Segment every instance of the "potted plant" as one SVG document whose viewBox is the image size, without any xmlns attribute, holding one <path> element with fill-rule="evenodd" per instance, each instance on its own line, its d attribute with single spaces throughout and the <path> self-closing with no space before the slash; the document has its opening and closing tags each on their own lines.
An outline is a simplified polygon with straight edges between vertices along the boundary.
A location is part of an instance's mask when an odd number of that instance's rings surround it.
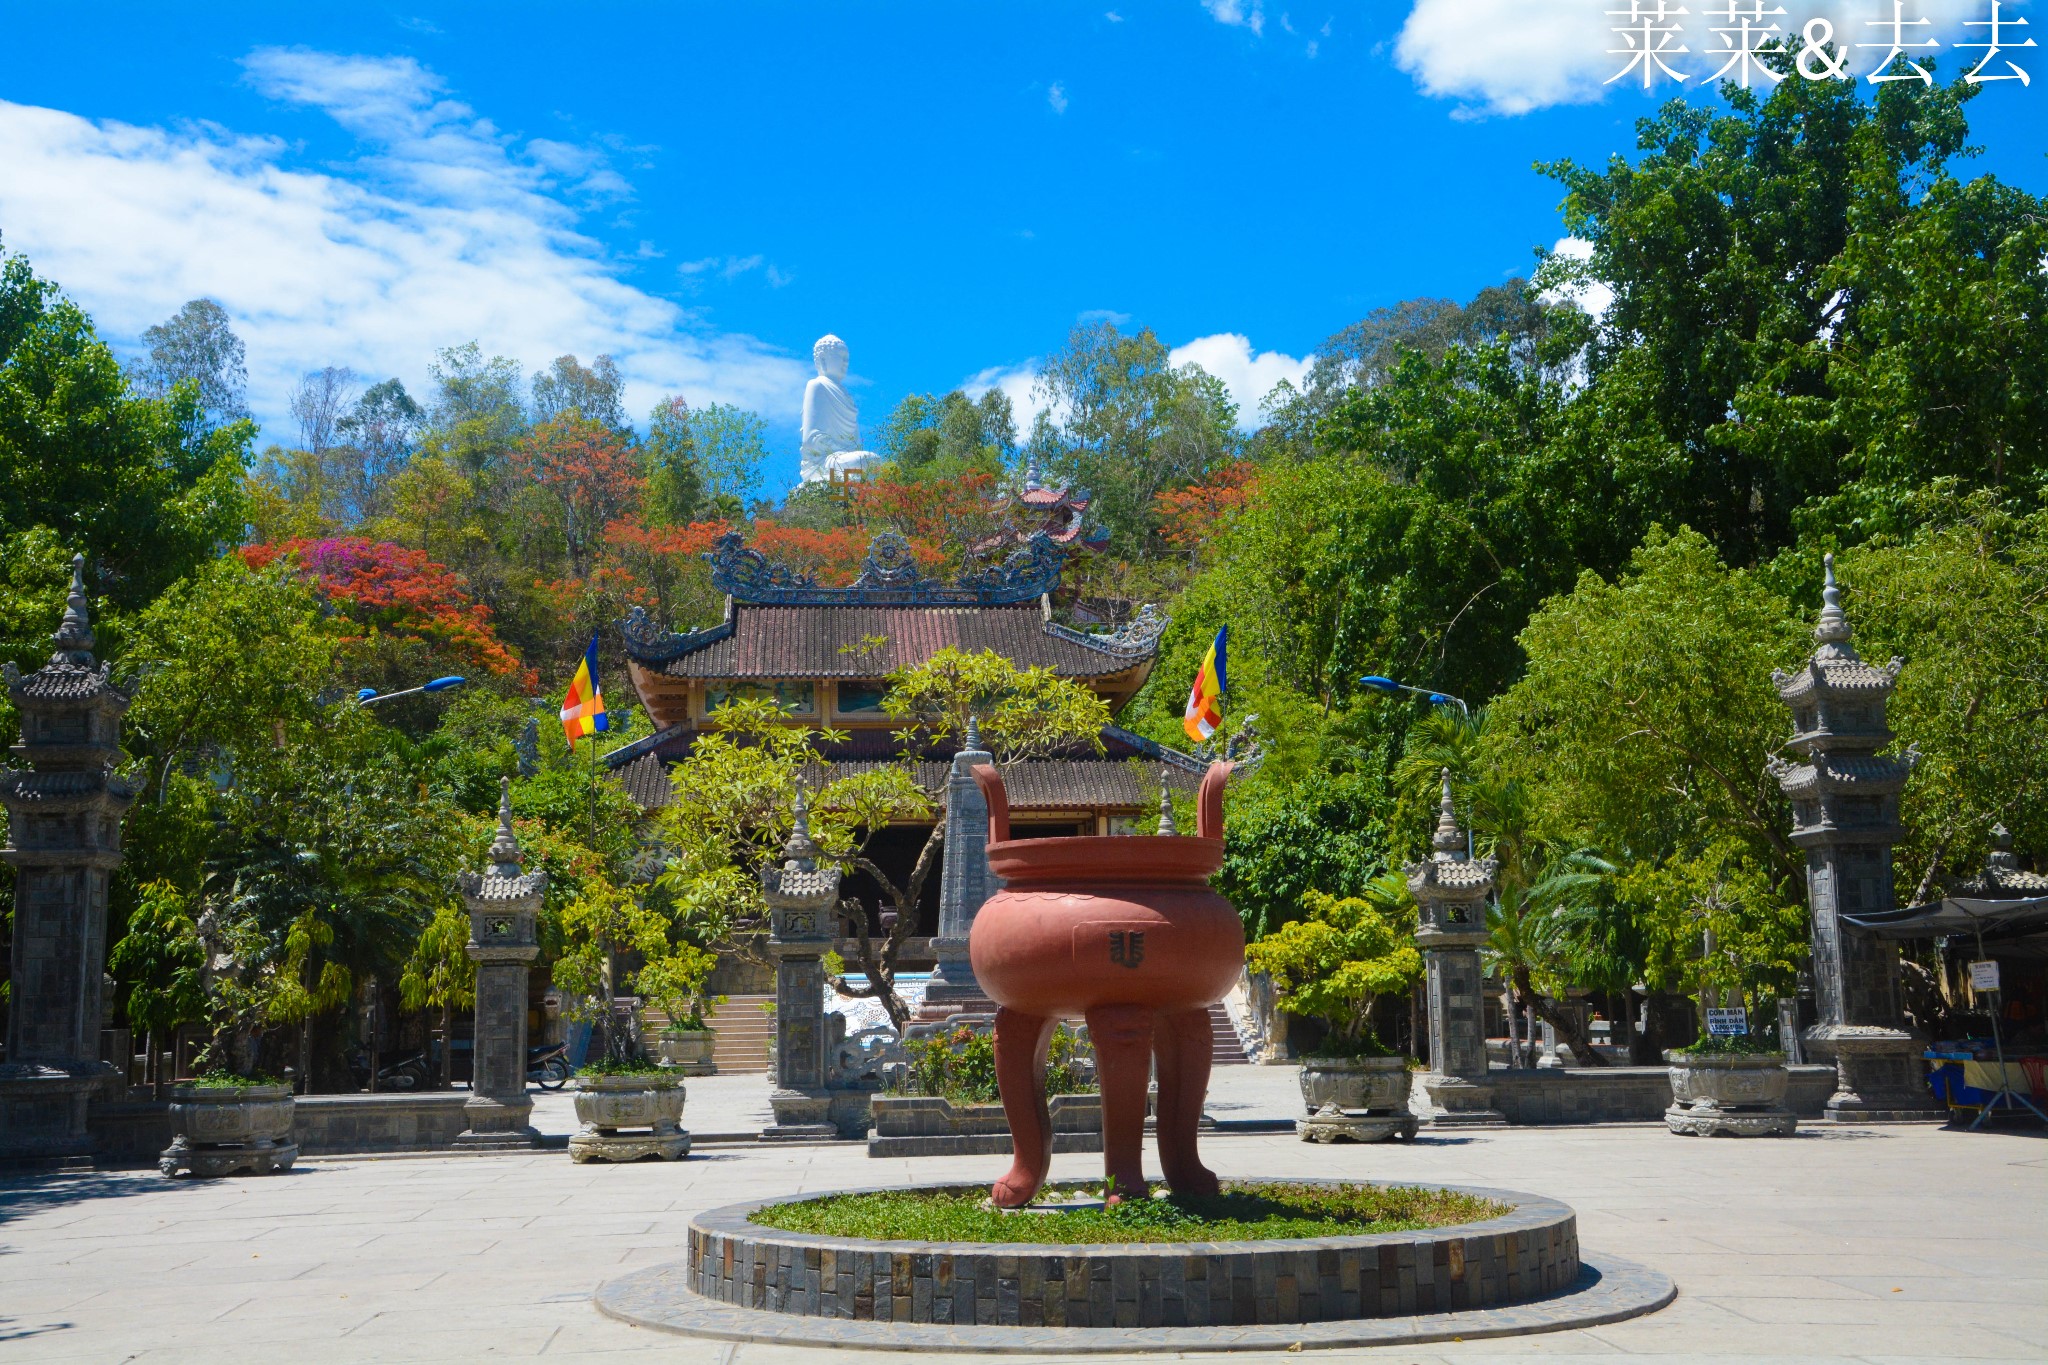
<svg viewBox="0 0 2048 1365">
<path fill-rule="evenodd" d="M 193 928 L 202 951 L 205 1013 L 211 1036 L 197 1058 L 199 1075 L 171 1086 L 168 1114 L 174 1139 L 157 1164 L 167 1178 L 187 1169 L 195 1176 L 212 1178 L 236 1173 L 269 1174 L 290 1169 L 298 1149 L 291 1139 L 295 1111 L 291 1082 L 261 1073 L 255 1067 L 256 1048 L 264 1023 L 276 1017 L 280 1005 L 279 974 L 270 966 L 254 967 L 256 937 L 250 925 L 224 924 L 209 911 Z"/>
<path fill-rule="evenodd" d="M 570 1139 L 569 1150 L 575 1162 L 636 1160 L 650 1156 L 677 1160 L 689 1151 L 689 1135 L 679 1127 L 687 1093 L 679 1073 L 648 1059 L 636 1030 L 619 1010 L 613 963 L 634 952 L 652 967 L 675 955 L 667 920 L 629 889 L 594 876 L 561 914 L 565 949 L 554 970 L 554 983 L 579 1004 L 569 1009 L 570 1016 L 591 1022 L 599 1056 L 577 1073 L 574 1106 L 582 1129 Z M 689 966 L 670 976 L 687 977 Z"/>
<path fill-rule="evenodd" d="M 1011 1151 L 1010 1129 L 996 1081 L 993 1034 L 986 1025 L 948 1024 L 903 1041 L 904 1060 L 884 1068 L 890 1092 L 875 1098 L 870 1107 L 875 1130 L 869 1144 L 870 1156 L 995 1155 Z M 1055 1027 L 1047 1046 L 1045 1086 L 1057 1151 L 1091 1151 L 1100 1149 L 1101 1104 L 1092 1055 L 1083 1032 L 1063 1023 Z"/>
<path fill-rule="evenodd" d="M 1370 882 L 1364 896 L 1340 898 L 1312 891 L 1304 895 L 1305 918 L 1286 925 L 1246 947 L 1247 966 L 1272 978 L 1278 1004 L 1294 1013 L 1319 1018 L 1330 1026 L 1324 1042 L 1302 1060 L 1300 1083 L 1308 1117 L 1296 1122 L 1303 1141 L 1376 1140 L 1397 1135 L 1413 1137 L 1418 1121 L 1408 1108 L 1412 1077 L 1407 1058 L 1383 1045 L 1370 1020 L 1378 996 L 1407 991 L 1422 972 L 1421 956 L 1412 943 L 1413 918 L 1402 879 L 1390 873 Z"/>
<path fill-rule="evenodd" d="M 716 955 L 692 945 L 679 944 L 666 956 L 646 963 L 637 975 L 634 989 L 668 1021 L 655 1038 L 659 1063 L 686 1075 L 707 1075 L 715 1073 L 714 1054 L 716 1031 L 706 1026 L 707 1014 L 725 999 L 705 996 L 704 984 L 716 964 Z"/>
<path fill-rule="evenodd" d="M 1785 1056 L 1774 1037 L 1759 1032 L 1731 1036 L 1704 1036 L 1688 1046 L 1665 1052 L 1674 1099 L 1665 1116 L 1671 1132 L 1683 1135 L 1748 1137 L 1792 1135 L 1798 1118 L 1783 1105 L 1790 1081 Z"/>
</svg>

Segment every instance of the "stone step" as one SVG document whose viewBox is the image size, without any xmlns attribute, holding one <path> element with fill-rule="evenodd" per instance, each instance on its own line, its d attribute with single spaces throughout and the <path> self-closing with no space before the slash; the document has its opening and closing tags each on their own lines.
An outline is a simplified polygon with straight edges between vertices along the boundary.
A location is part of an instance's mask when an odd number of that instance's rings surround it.
<svg viewBox="0 0 2048 1365">
<path fill-rule="evenodd" d="M 1250 1059 L 1244 1048 L 1226 1008 L 1221 1002 L 1214 1002 L 1208 1008 L 1212 1032 L 1212 1065 L 1249 1065 Z"/>
<path fill-rule="evenodd" d="M 730 995 L 708 1022 L 717 1035 L 714 1046 L 714 1061 L 720 1073 L 765 1073 L 768 1069 L 768 1049 L 775 1037 L 774 1020 L 759 1006 L 773 1003 L 773 995 Z"/>
</svg>

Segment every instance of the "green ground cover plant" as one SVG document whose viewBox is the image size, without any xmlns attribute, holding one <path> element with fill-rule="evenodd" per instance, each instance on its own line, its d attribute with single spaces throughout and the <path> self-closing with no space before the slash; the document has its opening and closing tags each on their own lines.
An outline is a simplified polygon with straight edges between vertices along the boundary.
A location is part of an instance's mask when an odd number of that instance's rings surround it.
<svg viewBox="0 0 2048 1365">
<path fill-rule="evenodd" d="M 1691 1056 L 1764 1055 L 1779 1054 L 1782 1050 L 1782 1044 L 1775 1034 L 1758 1032 L 1744 1035 L 1712 1037 L 1705 1035 L 1687 1046 L 1676 1049 L 1677 1054 Z"/>
<path fill-rule="evenodd" d="M 1507 1214 L 1507 1205 L 1454 1191 L 1424 1187 L 1231 1182 L 1217 1196 L 1194 1198 L 1171 1195 L 1104 1206 L 1007 1212 L 994 1209 L 981 1191 L 898 1191 L 842 1195 L 769 1206 L 754 1213 L 749 1221 L 763 1226 L 810 1234 L 910 1241 L 1069 1245 L 1287 1239 L 1407 1231 L 1477 1222 Z M 1101 1198 L 1101 1186 L 1048 1186 L 1050 1203 Z"/>
</svg>

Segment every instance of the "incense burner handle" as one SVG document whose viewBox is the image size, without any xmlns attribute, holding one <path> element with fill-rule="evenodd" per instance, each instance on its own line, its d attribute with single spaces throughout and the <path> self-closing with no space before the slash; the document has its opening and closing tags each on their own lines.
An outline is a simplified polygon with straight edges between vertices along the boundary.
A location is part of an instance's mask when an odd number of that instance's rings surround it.
<svg viewBox="0 0 2048 1365">
<path fill-rule="evenodd" d="M 970 770 L 983 795 L 988 809 L 988 844 L 1007 842 L 1011 836 L 1009 806 L 1005 785 L 998 769 L 993 764 L 978 764 Z"/>
<path fill-rule="evenodd" d="M 1225 788 L 1234 764 L 1226 761 L 1217 761 L 1210 764 L 1200 784 L 1197 806 L 1197 833 L 1200 838 L 1220 840 L 1224 837 L 1224 822 L 1223 801 Z"/>
</svg>

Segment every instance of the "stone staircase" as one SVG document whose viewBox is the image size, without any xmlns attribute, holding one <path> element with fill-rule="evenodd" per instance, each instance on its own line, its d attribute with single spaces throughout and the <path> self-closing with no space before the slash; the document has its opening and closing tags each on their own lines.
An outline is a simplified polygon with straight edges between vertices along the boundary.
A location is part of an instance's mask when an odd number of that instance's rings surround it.
<svg viewBox="0 0 2048 1365">
<path fill-rule="evenodd" d="M 1212 1032 L 1212 1066 L 1249 1064 L 1250 1058 L 1245 1051 L 1226 1007 L 1220 1002 L 1214 1002 L 1208 1008 Z"/>
<path fill-rule="evenodd" d="M 730 995 L 707 1023 L 716 1033 L 714 1060 L 719 1074 L 746 1073 L 766 1073 L 769 1069 L 768 1050 L 775 1037 L 773 1016 L 759 1007 L 774 1001 L 772 994 Z"/>
</svg>

